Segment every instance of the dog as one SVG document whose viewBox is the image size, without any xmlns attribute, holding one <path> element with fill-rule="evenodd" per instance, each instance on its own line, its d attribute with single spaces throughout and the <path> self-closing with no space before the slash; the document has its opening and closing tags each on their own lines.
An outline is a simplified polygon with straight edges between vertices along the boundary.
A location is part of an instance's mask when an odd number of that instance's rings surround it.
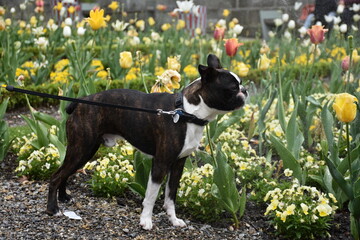
<svg viewBox="0 0 360 240">
<path fill-rule="evenodd" d="M 152 166 L 143 203 L 143 208 L 140 218 L 140 224 L 144 230 L 152 229 L 152 212 L 161 184 L 167 175 L 167 180 L 165 192 L 164 208 L 173 226 L 185 227 L 187 223 L 176 217 L 175 208 L 175 200 L 186 157 L 196 150 L 200 142 L 205 124 L 214 119 L 218 115 L 239 109 L 244 105 L 248 93 L 242 85 L 241 79 L 233 72 L 223 69 L 218 58 L 211 53 L 207 58 L 207 66 L 199 65 L 198 70 L 201 76 L 191 83 L 180 92 L 175 94 L 163 93 L 153 93 L 149 94 L 134 90 L 126 89 L 117 89 L 100 92 L 83 98 L 84 100 L 148 109 L 160 109 L 168 111 L 181 110 L 171 114 L 156 114 L 145 112 L 91 105 L 80 103 L 71 103 L 66 110 L 70 115 L 66 123 L 67 143 L 66 155 L 62 166 L 54 173 L 50 179 L 46 212 L 50 215 L 56 215 L 60 213 L 57 201 L 67 202 L 72 198 L 66 192 L 66 183 L 68 178 L 87 163 L 97 151 L 100 145 L 114 146 L 118 138 L 125 139 L 136 148 L 146 154 L 153 156 Z"/>
</svg>

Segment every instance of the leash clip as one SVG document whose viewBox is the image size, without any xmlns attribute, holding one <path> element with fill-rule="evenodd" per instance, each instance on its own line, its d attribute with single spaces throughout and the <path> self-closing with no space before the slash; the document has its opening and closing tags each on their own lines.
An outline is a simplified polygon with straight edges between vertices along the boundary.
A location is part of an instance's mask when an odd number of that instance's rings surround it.
<svg viewBox="0 0 360 240">
<path fill-rule="evenodd" d="M 183 110 L 181 109 L 176 109 L 172 111 L 165 111 L 161 109 L 157 109 L 157 115 L 165 114 L 170 115 L 172 115 L 173 121 L 175 123 L 177 123 L 179 120 L 181 115 L 183 115 Z"/>
</svg>

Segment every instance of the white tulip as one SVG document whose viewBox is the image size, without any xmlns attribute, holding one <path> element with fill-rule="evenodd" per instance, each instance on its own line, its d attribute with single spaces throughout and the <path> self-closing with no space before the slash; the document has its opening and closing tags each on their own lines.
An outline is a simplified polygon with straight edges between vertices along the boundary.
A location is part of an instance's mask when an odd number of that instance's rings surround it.
<svg viewBox="0 0 360 240">
<path fill-rule="evenodd" d="M 71 28 L 69 26 L 65 26 L 63 29 L 63 33 L 64 37 L 70 37 L 71 35 Z"/>
<path fill-rule="evenodd" d="M 276 36 L 276 35 L 273 31 L 269 31 L 268 34 L 270 38 L 272 38 Z"/>
<path fill-rule="evenodd" d="M 43 37 L 39 37 L 38 39 L 34 39 L 35 43 L 35 44 L 39 46 L 39 48 L 44 49 L 47 47 L 48 43 L 48 42 L 47 38 Z"/>
<path fill-rule="evenodd" d="M 338 25 L 341 21 L 341 19 L 339 15 L 338 17 L 334 17 L 333 20 L 335 25 Z"/>
<path fill-rule="evenodd" d="M 355 12 L 356 12 L 360 11 L 360 3 L 358 4 L 354 3 L 351 10 Z"/>
<path fill-rule="evenodd" d="M 353 17 L 354 22 L 358 22 L 360 19 L 360 14 L 354 14 Z"/>
<path fill-rule="evenodd" d="M 300 32 L 301 37 L 304 37 L 306 35 L 307 31 L 306 27 L 302 26 L 302 27 L 298 29 L 299 34 Z"/>
<path fill-rule="evenodd" d="M 84 27 L 80 27 L 77 29 L 77 33 L 79 36 L 83 36 L 85 34 L 86 30 Z"/>
<path fill-rule="evenodd" d="M 294 10 L 297 11 L 299 10 L 303 3 L 301 2 L 295 2 L 294 6 Z"/>
<path fill-rule="evenodd" d="M 238 35 L 240 35 L 244 28 L 244 27 L 239 24 L 236 24 L 233 29 L 234 33 Z"/>
<path fill-rule="evenodd" d="M 17 10 L 13 7 L 10 9 L 10 13 L 14 14 L 16 11 Z"/>
<path fill-rule="evenodd" d="M 325 15 L 324 17 L 326 22 L 329 23 L 330 23 L 334 20 L 334 16 L 332 15 Z"/>
<path fill-rule="evenodd" d="M 282 25 L 283 24 L 283 20 L 278 18 L 276 18 L 275 20 L 274 18 L 274 23 L 276 27 L 278 27 Z"/>
<path fill-rule="evenodd" d="M 347 28 L 347 24 L 341 24 L 340 27 L 340 29 L 339 29 L 341 33 L 346 33 L 348 29 Z"/>
<path fill-rule="evenodd" d="M 19 5 L 20 9 L 21 10 L 25 10 L 26 8 L 26 4 L 24 3 L 22 3 Z"/>
<path fill-rule="evenodd" d="M 291 40 L 292 36 L 290 32 L 289 31 L 285 31 L 284 33 L 284 37 L 289 40 Z"/>
<path fill-rule="evenodd" d="M 295 28 L 296 26 L 296 24 L 294 20 L 290 20 L 288 23 L 288 28 L 291 30 Z"/>
<path fill-rule="evenodd" d="M 64 25 L 71 26 L 72 24 L 72 19 L 70 18 L 66 18 L 64 22 L 66 24 Z"/>
<path fill-rule="evenodd" d="M 337 13 L 340 14 L 344 12 L 345 6 L 343 4 L 339 4 L 337 8 Z"/>
<path fill-rule="evenodd" d="M 358 27 L 357 27 L 353 25 L 352 26 L 352 30 L 356 32 L 359 30 Z"/>
<path fill-rule="evenodd" d="M 289 20 L 289 14 L 286 13 L 282 15 L 282 19 L 285 23 L 286 22 Z"/>
</svg>

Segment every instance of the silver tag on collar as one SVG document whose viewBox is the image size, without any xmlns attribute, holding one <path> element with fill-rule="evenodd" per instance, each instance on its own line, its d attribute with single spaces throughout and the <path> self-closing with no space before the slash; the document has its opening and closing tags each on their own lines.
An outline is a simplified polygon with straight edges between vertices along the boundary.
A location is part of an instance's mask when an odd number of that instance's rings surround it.
<svg viewBox="0 0 360 240">
<path fill-rule="evenodd" d="M 177 114 L 175 114 L 171 117 L 173 117 L 173 122 L 176 123 L 179 121 L 180 115 L 176 113 Z"/>
</svg>

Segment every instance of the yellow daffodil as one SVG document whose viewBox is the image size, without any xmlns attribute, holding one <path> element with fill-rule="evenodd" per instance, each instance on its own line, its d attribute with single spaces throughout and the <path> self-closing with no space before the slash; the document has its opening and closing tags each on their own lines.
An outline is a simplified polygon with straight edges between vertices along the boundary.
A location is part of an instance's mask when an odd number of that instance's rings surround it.
<svg viewBox="0 0 360 240">
<path fill-rule="evenodd" d="M 333 107 L 334 111 L 335 109 L 336 115 L 339 121 L 346 123 L 352 122 L 355 118 L 356 117 L 357 107 L 355 102 L 358 102 L 357 98 L 354 96 L 350 94 L 346 93 L 340 93 L 342 94 L 337 94 Z"/>
<path fill-rule="evenodd" d="M 124 51 L 120 53 L 120 56 L 119 63 L 121 67 L 122 68 L 126 69 L 131 68 L 132 64 L 133 66 L 133 61 L 131 52 L 127 51 Z"/>
<path fill-rule="evenodd" d="M 154 26 L 156 22 L 155 21 L 153 17 L 149 17 L 148 20 L 148 22 L 150 26 Z"/>
<path fill-rule="evenodd" d="M 91 10 L 90 13 L 90 17 L 88 18 L 86 18 L 86 20 L 89 24 L 90 26 L 93 30 L 97 30 L 103 27 L 106 27 L 106 22 L 104 16 L 104 11 L 102 8 L 101 10 L 97 9 L 95 10 Z"/>
<path fill-rule="evenodd" d="M 224 9 L 223 12 L 223 16 L 226 17 L 230 15 L 230 11 L 228 9 Z"/>
<path fill-rule="evenodd" d="M 112 11 L 116 11 L 119 7 L 119 5 L 117 1 L 112 1 L 111 4 L 108 5 L 108 6 Z"/>
</svg>

